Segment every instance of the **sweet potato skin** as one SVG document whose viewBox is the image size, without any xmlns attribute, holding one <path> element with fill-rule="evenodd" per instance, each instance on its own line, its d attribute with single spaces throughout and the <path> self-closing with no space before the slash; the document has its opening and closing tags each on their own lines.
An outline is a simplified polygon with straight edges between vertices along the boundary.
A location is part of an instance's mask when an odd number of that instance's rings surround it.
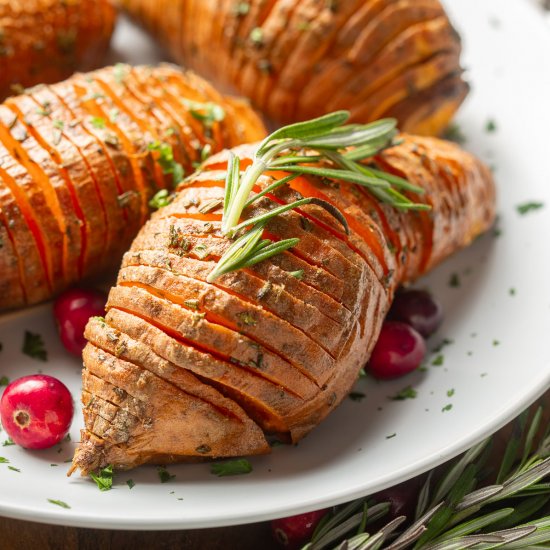
<svg viewBox="0 0 550 550">
<path fill-rule="evenodd" d="M 65 79 L 77 70 L 89 70 L 99 65 L 107 50 L 113 30 L 116 17 L 116 11 L 110 0 L 72 0 L 68 1 L 54 0 L 13 0 L 0 2 L 0 100 L 14 93 L 14 89 L 29 87 L 39 83 L 52 83 Z"/>
<path fill-rule="evenodd" d="M 78 281 L 115 267 L 150 213 L 148 202 L 157 190 L 173 187 L 173 170 L 181 168 L 182 176 L 192 172 L 206 150 L 216 152 L 225 147 L 264 137 L 265 131 L 258 117 L 245 103 L 233 98 L 226 99 L 199 77 L 167 65 L 154 68 L 120 65 L 85 74 L 77 74 L 66 81 L 50 86 L 42 85 L 29 90 L 25 94 L 8 98 L 0 107 L 0 208 L 9 246 L 0 248 L 0 263 L 7 268 L 6 279 L 14 281 L 0 296 L 0 310 L 34 304 L 49 298 Z M 201 121 L 194 109 L 213 102 L 223 109 L 223 119 L 212 123 Z M 185 104 L 186 98 L 196 103 Z"/>
<path fill-rule="evenodd" d="M 201 205 L 221 191 L 216 176 L 227 162 L 227 151 L 208 159 L 201 170 L 181 185 L 172 203 L 154 214 L 138 235 L 124 259 L 117 286 L 111 290 L 104 323 L 123 338 L 134 340 L 138 348 L 157 357 L 153 363 L 141 358 L 139 368 L 158 374 L 157 362 L 166 362 L 219 392 L 245 412 L 247 419 L 264 432 L 295 443 L 323 420 L 348 393 L 369 356 L 398 285 L 416 279 L 489 228 L 495 217 L 495 190 L 491 174 L 481 162 L 447 141 L 401 134 L 400 143 L 372 159 L 380 168 L 408 179 L 426 190 L 421 199 L 433 207 L 429 214 L 398 211 L 379 204 L 366 193 L 356 193 L 349 183 L 335 182 L 329 186 L 312 176 L 295 179 L 278 199 L 325 194 L 328 187 L 335 192 L 326 198 L 347 212 L 352 235 L 320 231 L 324 211 L 313 205 L 306 206 L 310 242 L 245 270 L 225 275 L 210 284 L 205 279 L 229 244 L 219 231 L 220 212 L 215 208 L 201 215 Z M 165 457 L 164 446 L 142 448 L 141 431 L 131 427 L 122 447 L 115 429 L 116 411 L 106 405 L 88 419 L 72 467 L 85 473 L 111 462 L 124 469 Z M 342 297 L 353 293 L 354 299 L 337 300 L 345 315 L 330 307 L 333 333 L 344 336 L 339 340 L 323 339 L 322 328 L 309 331 L 290 304 L 303 298 L 310 285 L 306 277 L 284 287 L 274 275 L 294 270 L 297 261 L 339 282 Z M 85 351 L 84 376 L 102 376 L 97 366 L 98 349 L 111 361 L 117 356 L 113 341 L 97 335 L 97 321 L 86 329 L 90 343 Z M 361 224 L 353 223 L 350 212 L 362 213 L 364 221 L 387 237 L 389 253 L 380 254 L 377 273 L 366 250 L 377 243 Z M 220 445 L 208 444 L 213 456 L 255 454 L 246 441 L 221 433 Z M 331 288 L 318 284 L 315 290 L 316 301 L 309 302 L 312 318 L 322 319 L 326 304 L 336 301 L 328 293 Z M 279 239 L 296 229 L 295 213 L 282 215 L 265 232 Z M 169 424 L 176 434 L 181 426 L 160 412 L 156 424 L 161 431 Z M 254 146 L 234 148 L 245 166 L 253 156 Z M 182 447 L 172 455 L 181 462 L 197 456 Z M 149 405 L 159 411 L 160 396 L 150 393 Z M 256 281 L 257 294 L 243 288 L 243 281 Z M 301 334 L 276 328 L 275 317 L 280 327 L 292 327 Z M 324 263 L 318 253 L 322 236 Z M 276 308 L 271 305 L 280 296 L 285 296 Z M 267 198 L 255 203 L 260 210 Z M 323 356 L 320 341 L 329 353 Z M 117 385 L 111 373 L 108 382 Z M 354 245 L 362 239 L 364 248 Z M 260 188 L 269 181 L 260 180 Z M 182 431 L 191 429 L 181 424 Z"/>
<path fill-rule="evenodd" d="M 118 0 L 119 5 L 154 34 L 180 63 L 195 70 L 210 79 L 251 99 L 254 105 L 270 119 L 282 123 L 304 120 L 338 109 L 349 109 L 355 121 L 366 122 L 380 118 L 382 108 L 384 116 L 397 116 L 401 130 L 417 134 L 438 135 L 443 131 L 468 93 L 468 85 L 462 78 L 459 56 L 461 48 L 460 41 L 439 0 L 349 0 L 345 2 L 320 2 L 316 0 L 275 0 L 263 2 L 172 0 L 169 10 L 160 9 L 156 0 Z"/>
</svg>

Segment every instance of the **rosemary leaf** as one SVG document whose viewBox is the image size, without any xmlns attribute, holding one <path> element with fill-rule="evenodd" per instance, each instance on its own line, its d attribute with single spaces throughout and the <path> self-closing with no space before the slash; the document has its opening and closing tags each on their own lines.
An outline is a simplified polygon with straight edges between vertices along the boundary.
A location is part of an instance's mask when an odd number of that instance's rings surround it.
<svg viewBox="0 0 550 550">
<path fill-rule="evenodd" d="M 246 226 L 253 225 L 260 223 L 266 223 L 272 218 L 290 210 L 295 209 L 308 204 L 313 204 L 324 209 L 341 223 L 346 233 L 349 234 L 349 227 L 345 218 L 338 209 L 328 202 L 314 197 L 304 198 L 289 204 L 283 205 L 267 212 L 247 220 L 239 224 L 232 229 L 232 232 L 235 233 Z"/>
<path fill-rule="evenodd" d="M 522 468 L 528 461 L 529 456 L 532 450 L 533 446 L 534 439 L 539 428 L 541 423 L 542 417 L 542 407 L 538 407 L 536 411 L 526 436 L 523 454 L 519 469 L 521 470 Z"/>
<path fill-rule="evenodd" d="M 311 120 L 293 124 L 279 129 L 263 140 L 255 156 L 260 156 L 264 154 L 269 146 L 270 142 L 282 139 L 311 139 L 320 136 L 345 123 L 349 118 L 350 114 L 346 111 L 337 111 Z"/>
<path fill-rule="evenodd" d="M 267 194 L 288 183 L 294 179 L 299 175 L 297 174 L 292 174 L 276 181 L 268 186 L 259 193 L 254 195 L 246 202 L 244 207 L 246 208 Z"/>
<path fill-rule="evenodd" d="M 443 536 L 439 537 L 432 543 L 441 542 L 447 540 L 451 540 L 458 537 L 462 537 L 476 532 L 509 516 L 514 512 L 514 508 L 504 508 L 461 524 L 446 532 Z"/>
</svg>

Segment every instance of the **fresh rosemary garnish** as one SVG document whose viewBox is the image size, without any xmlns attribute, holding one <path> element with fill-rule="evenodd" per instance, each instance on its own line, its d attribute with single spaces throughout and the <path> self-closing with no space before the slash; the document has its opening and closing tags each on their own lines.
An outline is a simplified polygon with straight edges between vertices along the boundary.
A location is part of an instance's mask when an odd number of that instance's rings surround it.
<svg viewBox="0 0 550 550">
<path fill-rule="evenodd" d="M 550 475 L 550 428 L 540 437 L 543 414 L 539 407 L 528 423 L 529 411 L 520 415 L 497 468 L 495 483 L 477 487 L 490 472 L 491 438 L 479 443 L 449 465 L 436 483 L 434 479 L 437 470 L 431 471 L 417 497 L 415 518 L 397 517 L 383 527 L 371 529 L 372 524 L 389 512 L 390 502 L 379 502 L 367 497 L 336 507 L 321 519 L 311 539 L 301 550 L 349 549 L 364 550 L 462 550 L 468 548 L 483 550 L 498 548 L 505 550 L 547 548 L 550 541 L 550 517 L 546 515 L 550 498 L 550 484 L 545 481 Z"/>
<path fill-rule="evenodd" d="M 394 139 L 397 133 L 395 119 L 385 119 L 365 125 L 345 124 L 349 117 L 348 111 L 338 111 L 309 121 L 297 123 L 277 130 L 261 142 L 256 151 L 251 165 L 241 174 L 239 159 L 231 153 L 227 171 L 221 232 L 231 238 L 247 228 L 226 251 L 207 279 L 211 282 L 224 273 L 250 266 L 295 246 L 300 240 L 295 238 L 274 242 L 269 239 L 262 239 L 263 231 L 267 223 L 274 217 L 285 212 L 310 204 L 322 207 L 341 223 L 347 234 L 349 230 L 344 215 L 333 205 L 318 198 L 305 198 L 272 209 L 248 219 L 241 220 L 243 211 L 258 200 L 301 175 L 313 175 L 324 179 L 349 182 L 365 187 L 380 201 L 402 210 L 429 210 L 429 205 L 414 202 L 402 192 L 407 191 L 422 194 L 423 190 L 401 178 L 360 163 L 366 159 L 395 144 Z M 251 194 L 260 177 L 266 172 L 278 170 L 291 173 L 276 181 L 257 194 Z"/>
</svg>

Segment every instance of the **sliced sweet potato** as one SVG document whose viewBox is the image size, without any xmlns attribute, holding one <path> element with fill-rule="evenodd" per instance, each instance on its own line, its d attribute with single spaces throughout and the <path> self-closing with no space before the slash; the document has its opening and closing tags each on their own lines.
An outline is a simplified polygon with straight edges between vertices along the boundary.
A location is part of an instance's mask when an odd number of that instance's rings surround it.
<svg viewBox="0 0 550 550">
<path fill-rule="evenodd" d="M 99 65 L 107 50 L 113 29 L 116 16 L 115 10 L 110 0 L 73 0 L 69 2 L 56 0 L 14 0 L 0 3 L 0 100 L 13 93 L 13 87 L 28 87 L 39 83 L 56 82 L 68 77 L 77 69 L 89 70 Z"/>
<path fill-rule="evenodd" d="M 284 123 L 312 118 L 339 108 L 350 109 L 356 121 L 365 122 L 376 119 L 373 109 L 362 105 L 393 80 L 392 102 L 386 102 L 387 116 L 398 116 L 401 129 L 415 133 L 442 132 L 467 93 L 457 54 L 444 68 L 433 65 L 415 75 L 417 81 L 425 79 L 428 71 L 433 82 L 441 83 L 451 73 L 457 76 L 444 87 L 418 82 L 412 87 L 406 74 L 409 69 L 441 54 L 460 51 L 460 39 L 449 21 L 439 0 L 349 0 L 337 3 L 314 0 L 252 0 L 247 2 L 203 0 L 173 0 L 166 9 L 152 0 L 119 0 L 124 9 L 147 27 L 166 46 L 177 61 L 228 88 L 246 95 L 269 119 Z M 406 101 L 409 108 L 404 112 L 400 101 Z"/>
<path fill-rule="evenodd" d="M 245 140 L 259 140 L 265 132 L 257 115 L 234 98 L 228 102 L 197 76 L 167 65 L 158 68 L 118 65 L 87 74 L 77 74 L 65 82 L 50 86 L 39 86 L 22 95 L 9 98 L 0 108 L 0 206 L 13 226 L 13 240 L 16 250 L 8 251 L 0 261 L 11 265 L 13 255 L 18 256 L 24 293 L 10 295 L 0 296 L 0 310 L 36 303 L 52 296 L 78 281 L 114 267 L 150 213 L 149 200 L 157 190 L 172 187 L 201 160 L 201 153 L 212 153 Z M 208 122 L 200 120 L 202 105 L 213 106 L 224 113 L 223 120 Z M 163 86 L 168 89 L 171 99 L 151 108 Z M 201 151 L 202 145 L 208 145 L 208 151 Z"/>
<path fill-rule="evenodd" d="M 303 244 L 251 267 L 205 282 L 217 260 L 232 242 L 221 234 L 219 174 L 226 169 L 228 153 L 217 154 L 205 164 L 206 173 L 195 175 L 180 185 L 171 204 L 158 211 L 143 228 L 124 259 L 117 284 L 110 292 L 105 323 L 116 332 L 108 332 L 95 322 L 90 325 L 90 349 L 102 348 L 120 361 L 148 369 L 168 381 L 180 368 L 233 401 L 266 433 L 274 432 L 294 442 L 303 437 L 343 400 L 370 355 L 397 286 L 418 277 L 491 226 L 495 214 L 494 185 L 489 171 L 476 159 L 449 142 L 401 134 L 398 143 L 369 160 L 375 165 L 423 188 L 422 200 L 432 206 L 431 212 L 395 211 L 377 202 L 368 192 L 341 181 L 329 186 L 314 176 L 303 176 L 291 182 L 291 189 L 258 202 L 246 214 L 256 213 L 299 196 L 324 198 L 345 213 L 354 240 L 337 231 L 314 206 L 272 220 L 264 235 L 275 239 L 299 235 Z M 104 463 L 108 437 L 119 442 L 125 437 L 112 421 L 129 418 L 110 405 L 95 407 L 86 417 L 87 432 L 73 463 L 86 473 L 90 464 Z M 133 454 L 141 451 L 141 438 L 130 438 L 110 456 L 123 464 L 136 462 Z M 96 357 L 85 356 L 85 365 L 96 376 L 114 384 L 112 370 L 98 365 Z M 304 288 L 316 299 L 315 308 L 307 310 L 310 320 L 295 309 L 305 300 Z M 140 461 L 155 462 L 166 455 L 163 447 L 141 453 Z M 248 166 L 254 151 L 250 146 L 234 149 Z M 292 270 L 301 265 L 303 278 L 286 285 Z M 302 216 L 315 226 L 309 231 L 299 223 Z M 331 315 L 322 316 L 324 303 L 332 304 Z M 378 261 L 377 272 L 368 265 L 373 257 Z M 419 200 L 419 195 L 406 190 L 410 199 Z M 189 453 L 176 459 L 195 458 Z"/>
<path fill-rule="evenodd" d="M 90 344 L 83 353 L 89 367 L 88 371 L 147 404 L 142 422 L 128 421 L 129 413 L 115 415 L 115 424 L 110 425 L 111 433 L 107 429 L 102 432 L 104 436 L 114 436 L 114 441 L 103 439 L 102 457 L 91 462 L 82 451 L 80 460 L 88 472 L 111 463 L 122 469 L 134 467 L 160 455 L 185 456 L 201 456 L 207 447 L 212 456 L 240 455 L 244 452 L 256 454 L 267 452 L 269 448 L 260 430 L 253 424 L 221 414 L 209 404 L 191 396 L 146 370 L 96 348 Z M 124 454 L 126 461 L 121 461 L 121 453 L 111 451 L 111 446 L 125 445 Z M 129 444 L 129 440 L 140 443 L 132 448 Z M 242 442 L 235 447 L 236 440 Z"/>
</svg>

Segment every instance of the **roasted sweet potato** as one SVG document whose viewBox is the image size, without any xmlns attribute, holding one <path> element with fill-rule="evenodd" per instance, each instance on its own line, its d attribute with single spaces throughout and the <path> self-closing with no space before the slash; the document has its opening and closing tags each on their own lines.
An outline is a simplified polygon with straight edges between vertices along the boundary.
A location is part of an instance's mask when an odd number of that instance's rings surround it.
<svg viewBox="0 0 550 550">
<path fill-rule="evenodd" d="M 263 137 L 265 131 L 259 119 L 245 103 L 219 95 L 211 86 L 195 75 L 170 66 L 155 68 L 120 65 L 87 74 L 77 74 L 67 81 L 51 86 L 44 85 L 28 90 L 25 94 L 7 99 L 0 107 L 0 277 L 0 310 L 36 303 L 46 299 L 79 280 L 116 266 L 149 215 L 148 201 L 157 190 L 172 187 L 174 179 L 179 180 L 208 154 L 233 145 Z"/>
<path fill-rule="evenodd" d="M 402 130 L 419 134 L 436 135 L 444 129 L 468 92 L 468 85 L 463 81 L 459 58 L 461 47 L 459 37 L 449 21 L 439 0 L 351 0 L 344 2 L 328 2 L 324 0 L 251 0 L 244 2 L 237 0 L 173 0 L 161 2 L 154 0 L 118 0 L 120 5 L 155 34 L 178 61 L 213 80 L 250 98 L 257 107 L 270 118 L 281 123 L 307 119 L 338 109 L 349 109 L 356 121 L 365 122 L 386 116 L 397 116 Z"/>
<path fill-rule="evenodd" d="M 85 428 L 72 465 L 84 474 L 110 463 L 122 470 L 150 462 L 172 462 L 268 452 L 267 433 L 295 443 L 332 411 L 349 391 L 370 354 L 397 286 L 415 279 L 470 242 L 493 223 L 495 191 L 491 174 L 482 163 L 450 142 L 402 134 L 397 144 L 370 160 L 380 168 L 424 188 L 423 200 L 433 207 L 429 212 L 408 212 L 378 203 L 365 189 L 346 183 L 322 180 L 312 176 L 300 176 L 250 208 L 260 210 L 272 200 L 285 203 L 299 195 L 323 198 L 345 214 L 351 234 L 337 231 L 324 209 L 311 205 L 273 217 L 265 227 L 266 234 L 278 239 L 300 234 L 301 242 L 294 248 L 242 270 L 229 273 L 209 283 L 206 278 L 231 242 L 221 234 L 219 202 L 225 182 L 217 176 L 227 167 L 227 151 L 208 159 L 201 170 L 180 186 L 173 202 L 155 213 L 141 231 L 124 258 L 117 285 L 110 292 L 105 319 L 92 319 L 85 332 L 89 342 L 84 352 Z M 246 166 L 255 149 L 245 145 L 234 150 Z M 201 408 L 192 400 L 201 398 Z M 298 278 L 291 274 L 302 269 Z"/>
<path fill-rule="evenodd" d="M 89 70 L 98 66 L 107 50 L 115 23 L 116 12 L 110 0 L 1 0 L 0 5 L 0 101 L 20 88 L 28 87 L 40 83 L 50 83 L 57 82 L 68 77 L 77 70 Z"/>
</svg>

